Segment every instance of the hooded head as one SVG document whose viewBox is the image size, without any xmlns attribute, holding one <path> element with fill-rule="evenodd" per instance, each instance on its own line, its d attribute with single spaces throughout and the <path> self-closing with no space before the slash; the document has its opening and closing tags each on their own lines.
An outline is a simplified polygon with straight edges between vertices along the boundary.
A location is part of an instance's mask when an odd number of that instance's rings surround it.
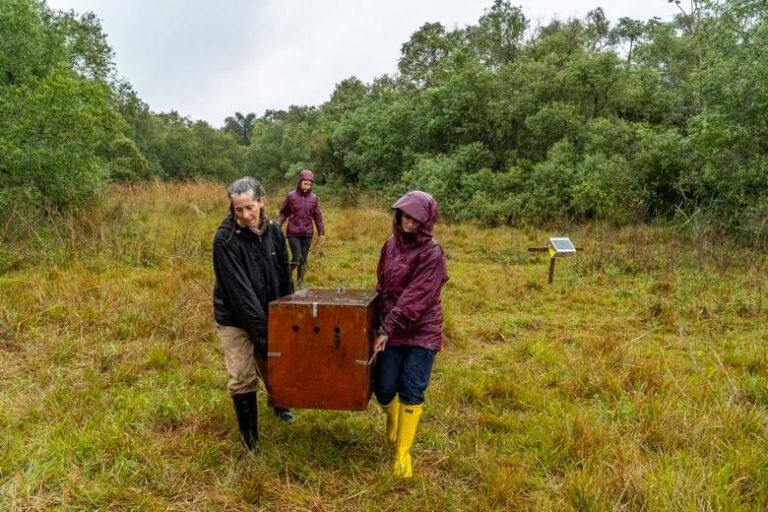
<svg viewBox="0 0 768 512">
<path fill-rule="evenodd" d="M 395 212 L 393 230 L 396 236 L 402 237 L 404 234 L 402 227 L 402 211 L 420 223 L 420 226 L 415 236 L 417 243 L 422 243 L 432 238 L 434 226 L 438 219 L 438 207 L 437 203 L 431 195 L 425 192 L 419 191 L 412 191 L 407 193 L 395 202 L 391 207 Z"/>
<path fill-rule="evenodd" d="M 296 190 L 299 193 L 303 193 L 305 194 L 310 192 L 314 181 L 314 176 L 311 170 L 307 169 L 303 169 L 299 174 L 297 179 Z M 302 188 L 302 184 L 305 180 L 310 182 L 309 188 L 305 192 Z"/>
</svg>

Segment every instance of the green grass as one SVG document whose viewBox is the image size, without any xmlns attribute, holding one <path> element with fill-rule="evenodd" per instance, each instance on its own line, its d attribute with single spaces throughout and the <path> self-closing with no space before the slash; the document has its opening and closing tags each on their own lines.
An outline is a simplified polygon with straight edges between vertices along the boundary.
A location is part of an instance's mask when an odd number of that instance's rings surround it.
<svg viewBox="0 0 768 512">
<path fill-rule="evenodd" d="M 558 229 L 480 229 L 470 225 L 441 225 L 436 233 L 448 256 L 451 279 L 445 287 L 446 344 L 438 356 L 414 450 L 415 476 L 409 483 L 390 479 L 383 416 L 373 404 L 363 413 L 300 410 L 296 424 L 287 426 L 263 412 L 260 450 L 244 456 L 226 386 L 226 375 L 211 316 L 211 238 L 227 207 L 222 187 L 210 184 L 154 185 L 114 188 L 89 217 L 20 222 L 24 240 L 7 236 L 0 254 L 0 510 L 576 510 L 703 510 L 768 510 L 768 311 L 764 297 L 768 288 L 766 259 L 717 239 L 696 242 L 669 227 L 576 226 L 567 232 L 585 252 L 557 264 L 555 284 L 546 285 L 547 260 L 527 254 L 526 247 L 543 243 Z M 312 257 L 308 281 L 312 287 L 374 287 L 377 252 L 391 229 L 386 208 L 343 209 L 325 201 L 328 243 Z M 272 213 L 280 197 L 270 201 Z"/>
</svg>

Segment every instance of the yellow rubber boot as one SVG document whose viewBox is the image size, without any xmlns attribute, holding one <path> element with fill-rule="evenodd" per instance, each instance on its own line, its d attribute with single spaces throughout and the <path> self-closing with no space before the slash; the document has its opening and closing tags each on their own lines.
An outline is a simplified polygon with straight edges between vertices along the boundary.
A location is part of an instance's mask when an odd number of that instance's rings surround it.
<svg viewBox="0 0 768 512">
<path fill-rule="evenodd" d="M 406 405 L 401 403 L 399 407 L 397 435 L 395 443 L 395 456 L 393 472 L 396 477 L 403 478 L 412 478 L 412 463 L 410 451 L 414 441 L 416 431 L 422 411 L 422 405 Z"/>
<path fill-rule="evenodd" d="M 381 406 L 387 417 L 386 430 L 388 439 L 393 443 L 396 441 L 398 428 L 398 414 L 400 403 L 398 397 L 396 396 L 387 406 Z"/>
</svg>

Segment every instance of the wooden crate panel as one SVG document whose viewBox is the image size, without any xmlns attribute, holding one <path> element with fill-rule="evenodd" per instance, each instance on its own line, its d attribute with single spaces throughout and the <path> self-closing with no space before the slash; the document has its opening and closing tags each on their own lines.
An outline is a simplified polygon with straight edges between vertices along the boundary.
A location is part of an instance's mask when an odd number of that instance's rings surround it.
<svg viewBox="0 0 768 512">
<path fill-rule="evenodd" d="M 377 313 L 376 292 L 367 290 L 304 290 L 269 303 L 269 351 L 267 361 L 267 372 L 271 405 L 281 407 L 356 410 L 365 410 L 371 395 L 371 368 L 369 364 L 376 325 Z"/>
</svg>

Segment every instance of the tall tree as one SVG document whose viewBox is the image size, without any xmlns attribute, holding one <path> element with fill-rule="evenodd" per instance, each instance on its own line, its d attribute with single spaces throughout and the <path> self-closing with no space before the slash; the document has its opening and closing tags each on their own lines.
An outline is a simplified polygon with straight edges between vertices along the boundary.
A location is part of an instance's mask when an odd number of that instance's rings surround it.
<svg viewBox="0 0 768 512">
<path fill-rule="evenodd" d="M 232 133 L 239 144 L 247 146 L 251 144 L 251 138 L 256 116 L 254 113 L 250 113 L 244 116 L 240 112 L 236 112 L 234 117 L 226 117 L 224 130 Z"/>
<path fill-rule="evenodd" d="M 468 29 L 468 37 L 483 61 L 490 66 L 496 66 L 511 63 L 517 55 L 525 32 L 528 26 L 528 21 L 519 7 L 512 6 L 508 0 L 495 0 L 493 6 L 486 10 L 479 20 L 478 25 Z"/>
<path fill-rule="evenodd" d="M 43 0 L 7 0 L 0 3 L 0 210 L 16 197 L 31 197 L 53 208 L 64 209 L 91 199 L 111 176 L 139 170 L 146 164 L 132 141 L 127 136 L 127 127 L 116 110 L 107 79 L 112 67 L 112 54 L 96 17 L 92 15 L 78 16 L 49 9 Z"/>
<path fill-rule="evenodd" d="M 629 67 L 632 63 L 633 50 L 640 39 L 646 32 L 646 25 L 644 22 L 625 17 L 620 18 L 617 26 L 613 29 L 612 33 L 613 39 L 622 45 L 625 41 L 628 46 L 624 48 L 627 54 L 626 59 L 626 66 Z"/>
<path fill-rule="evenodd" d="M 462 35 L 458 32 L 447 32 L 441 23 L 424 23 L 411 37 L 408 42 L 404 43 L 401 48 L 401 56 L 398 63 L 398 68 L 403 78 L 418 86 L 429 86 L 433 84 L 433 76 L 441 63 L 458 45 Z"/>
</svg>

